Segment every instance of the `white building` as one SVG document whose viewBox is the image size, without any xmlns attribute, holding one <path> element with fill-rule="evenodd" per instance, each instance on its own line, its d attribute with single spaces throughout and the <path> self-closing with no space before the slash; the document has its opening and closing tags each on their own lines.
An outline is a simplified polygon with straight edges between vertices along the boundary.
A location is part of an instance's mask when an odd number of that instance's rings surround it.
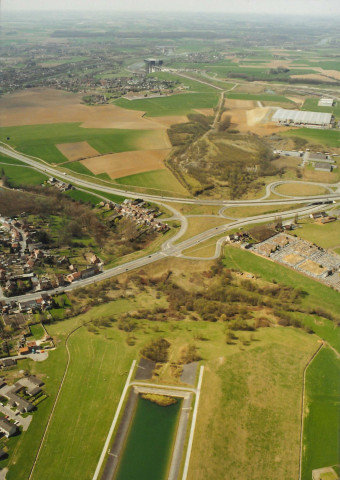
<svg viewBox="0 0 340 480">
<path fill-rule="evenodd" d="M 334 103 L 334 99 L 328 98 L 321 98 L 318 103 L 318 106 L 325 107 L 333 107 Z"/>
<path fill-rule="evenodd" d="M 279 108 L 272 117 L 272 121 L 276 122 L 278 125 L 295 126 L 303 126 L 311 128 L 331 128 L 334 119 L 331 113 L 312 112 L 308 111 L 288 110 Z"/>
</svg>

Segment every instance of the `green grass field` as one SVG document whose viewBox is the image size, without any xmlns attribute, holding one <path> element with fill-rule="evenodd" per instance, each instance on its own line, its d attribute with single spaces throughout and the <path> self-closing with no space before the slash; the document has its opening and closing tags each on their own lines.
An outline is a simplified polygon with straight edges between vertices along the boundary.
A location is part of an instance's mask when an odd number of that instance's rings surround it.
<svg viewBox="0 0 340 480">
<path fill-rule="evenodd" d="M 37 171 L 25 166 L 11 165 L 0 165 L 0 170 L 4 169 L 3 170 L 11 185 L 15 186 L 26 185 L 39 185 L 49 178 L 45 175 Z"/>
<path fill-rule="evenodd" d="M 102 200 L 98 197 L 90 193 L 78 190 L 70 190 L 65 193 L 66 195 L 75 200 L 80 201 L 84 203 L 89 203 L 93 205 L 99 204 L 98 203 Z"/>
<path fill-rule="evenodd" d="M 302 388 L 302 374 L 304 366 L 317 347 L 316 339 L 302 332 L 293 329 L 272 328 L 259 330 L 247 346 L 226 345 L 223 353 L 216 351 L 213 362 L 207 362 L 205 370 L 188 480 L 223 479 L 227 478 L 234 479 L 271 480 L 275 478 L 288 480 L 298 478 L 299 436 L 300 432 L 300 407 Z M 237 332 L 237 337 L 242 337 L 242 333 Z M 244 339 L 250 335 L 243 334 Z"/>
<path fill-rule="evenodd" d="M 329 248 L 340 247 L 340 222 L 339 220 L 323 225 L 315 223 L 302 223 L 302 228 L 297 229 L 295 232 L 296 235 L 302 238 L 318 245 L 324 248 Z"/>
<path fill-rule="evenodd" d="M 309 142 L 313 143 L 320 144 L 331 147 L 335 147 L 340 148 L 340 130 L 336 129 L 330 130 L 322 130 L 303 128 L 296 129 L 283 132 L 279 133 L 284 136 L 293 137 L 299 137 L 303 138 Z"/>
<path fill-rule="evenodd" d="M 181 84 L 190 87 L 188 91 L 197 92 L 205 92 L 212 93 L 216 92 L 216 89 L 204 83 L 204 84 L 194 80 L 182 77 L 182 76 L 166 72 L 158 72 L 150 75 L 150 76 L 158 78 L 164 80 L 177 81 Z M 202 78 L 203 82 L 209 82 L 209 80 Z M 191 76 L 191 73 L 187 75 Z"/>
<path fill-rule="evenodd" d="M 17 165 L 25 165 L 24 163 L 19 160 L 0 154 L 0 168 L 1 170 L 1 165 L 2 163 L 6 164 Z"/>
<path fill-rule="evenodd" d="M 333 351 L 324 347 L 309 367 L 306 374 L 306 395 L 305 412 L 304 433 L 303 437 L 304 445 L 304 450 L 302 466 L 302 480 L 310 480 L 312 475 L 312 470 L 320 468 L 339 464 L 340 458 L 339 432 L 340 416 L 339 400 L 340 378 L 340 363 Z"/>
<path fill-rule="evenodd" d="M 45 336 L 45 331 L 41 324 L 39 323 L 40 324 L 35 324 L 30 326 L 30 329 L 32 334 L 36 340 L 39 340 Z"/>
<path fill-rule="evenodd" d="M 319 99 L 311 98 L 307 98 L 304 103 L 302 109 L 303 110 L 308 111 L 312 111 L 329 113 L 333 113 L 337 118 L 340 117 L 340 108 L 339 101 L 336 106 L 330 107 L 319 107 L 318 104 Z"/>
<path fill-rule="evenodd" d="M 79 123 L 62 123 L 58 124 L 34 125 L 25 126 L 7 127 L 0 128 L 0 140 L 4 141 L 13 147 L 24 153 L 41 158 L 46 161 L 52 163 L 62 163 L 68 160 L 56 147 L 57 144 L 81 142 L 86 141 L 101 154 L 115 152 L 116 153 L 126 151 L 138 150 L 138 143 L 142 137 L 148 134 L 148 131 L 130 130 L 81 128 Z M 10 136 L 9 142 L 5 139 Z"/>
<path fill-rule="evenodd" d="M 63 167 L 68 169 L 72 171 L 77 173 L 91 176 L 95 176 L 86 166 L 81 163 L 77 161 L 78 162 L 71 162 L 64 165 Z"/>
<path fill-rule="evenodd" d="M 178 94 L 161 98 L 150 98 L 134 100 L 130 101 L 122 98 L 117 100 L 114 104 L 127 109 L 136 110 L 145 112 L 147 116 L 151 117 L 164 116 L 170 116 L 185 115 L 194 111 L 194 109 L 209 108 L 213 108 L 217 105 L 219 96 L 218 92 L 214 89 L 214 93 L 194 93 Z"/>
<path fill-rule="evenodd" d="M 154 191 L 167 192 L 172 194 L 181 195 L 187 195 L 187 191 L 185 189 L 178 181 L 175 177 L 169 170 L 165 169 L 159 169 L 132 175 L 115 179 L 115 183 L 116 182 L 122 185 L 126 185 L 137 186 L 146 188 L 151 189 Z"/>
</svg>

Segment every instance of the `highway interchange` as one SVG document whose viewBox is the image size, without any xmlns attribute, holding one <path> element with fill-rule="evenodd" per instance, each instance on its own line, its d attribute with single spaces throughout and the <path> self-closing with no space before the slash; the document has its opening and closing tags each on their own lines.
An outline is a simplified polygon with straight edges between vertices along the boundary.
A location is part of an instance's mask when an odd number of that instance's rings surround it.
<svg viewBox="0 0 340 480">
<path fill-rule="evenodd" d="M 86 286 L 150 264 L 169 257 L 196 258 L 185 256 L 182 252 L 205 241 L 224 234 L 231 230 L 240 229 L 250 224 L 261 223 L 274 220 L 278 215 L 283 219 L 293 218 L 296 214 L 300 216 L 307 215 L 320 209 L 320 203 L 332 200 L 340 200 L 340 184 L 335 185 L 319 184 L 330 191 L 326 195 L 283 197 L 278 199 L 269 198 L 275 191 L 276 187 L 283 183 L 293 183 L 289 181 L 279 181 L 267 185 L 265 194 L 262 198 L 253 200 L 218 200 L 187 198 L 179 198 L 156 195 L 143 194 L 143 198 L 166 208 L 173 213 L 171 220 L 178 220 L 181 224 L 181 228 L 174 236 L 163 243 L 159 251 L 108 269 L 96 276 L 81 280 L 62 288 L 63 292 Z M 218 217 L 229 219 L 222 213 L 227 207 L 284 205 L 299 204 L 307 205 L 291 210 L 237 219 L 223 225 L 208 229 L 184 241 L 179 241 L 186 231 L 188 226 L 187 218 L 173 207 L 172 203 L 199 205 L 210 205 L 221 206 Z M 16 151 L 7 145 L 3 143 L 0 147 L 0 153 L 23 162 L 29 167 L 72 184 L 79 189 L 90 189 L 102 193 L 119 195 L 128 198 L 136 198 L 136 192 L 115 188 L 109 185 L 100 184 L 82 177 L 78 177 L 68 173 L 62 172 L 39 159 L 35 159 Z M 11 298 L 8 300 L 31 300 L 39 297 L 41 293 L 37 292 Z M 224 237 L 217 240 L 215 254 L 210 259 L 219 258 L 224 241 Z M 62 289 L 49 290 L 50 294 L 58 293 Z M 203 223 L 205 215 L 201 215 Z M 97 195 L 102 199 L 106 196 Z M 336 188 L 335 193 L 331 188 Z"/>
</svg>

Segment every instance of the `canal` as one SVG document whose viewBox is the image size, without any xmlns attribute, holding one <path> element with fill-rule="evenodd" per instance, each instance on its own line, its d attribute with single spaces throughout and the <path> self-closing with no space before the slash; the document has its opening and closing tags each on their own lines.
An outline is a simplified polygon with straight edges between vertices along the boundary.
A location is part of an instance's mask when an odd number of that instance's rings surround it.
<svg viewBox="0 0 340 480">
<path fill-rule="evenodd" d="M 169 466 L 182 401 L 179 397 L 177 403 L 164 407 L 145 399 L 139 396 L 135 413 L 115 479 L 116 480 L 161 480 L 165 479 Z"/>
</svg>

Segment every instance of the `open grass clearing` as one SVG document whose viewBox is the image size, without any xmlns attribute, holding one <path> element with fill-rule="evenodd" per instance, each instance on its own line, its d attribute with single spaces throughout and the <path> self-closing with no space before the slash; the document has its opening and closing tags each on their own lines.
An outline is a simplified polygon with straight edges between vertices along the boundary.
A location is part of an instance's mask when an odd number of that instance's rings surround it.
<svg viewBox="0 0 340 480">
<path fill-rule="evenodd" d="M 319 144 L 323 145 L 327 147 L 333 147 L 340 148 L 340 130 L 336 129 L 328 130 L 323 130 L 303 128 L 298 128 L 296 129 L 291 129 L 287 131 L 280 133 L 284 136 L 291 137 L 300 137 L 306 140 L 311 143 Z"/>
<path fill-rule="evenodd" d="M 156 117 L 178 115 L 185 115 L 192 112 L 196 109 L 207 108 L 213 108 L 217 105 L 219 96 L 218 92 L 214 93 L 189 93 L 173 95 L 165 97 L 150 98 L 134 100 L 130 101 L 125 99 L 120 99 L 115 102 L 115 104 L 125 109 L 138 110 L 145 112 L 148 117 Z"/>
<path fill-rule="evenodd" d="M 164 193 L 174 195 L 182 195 L 187 196 L 188 192 L 176 178 L 169 169 L 161 169 L 145 172 L 144 172 L 115 179 L 118 184 L 130 186 L 136 186 L 151 190 L 154 192 Z"/>
<path fill-rule="evenodd" d="M 294 233 L 298 236 L 306 240 L 324 248 L 332 248 L 340 246 L 340 220 L 335 221 L 330 223 L 325 224 L 321 224 L 315 223 L 311 221 L 303 222 L 299 222 L 300 228 L 296 229 Z"/>
<path fill-rule="evenodd" d="M 320 468 L 339 464 L 339 426 L 340 418 L 339 399 L 340 377 L 340 362 L 336 357 L 334 352 L 328 348 L 323 348 L 309 367 L 306 373 L 306 391 L 304 428 L 303 439 L 302 476 L 302 480 L 309 480 L 312 476 L 312 470 Z"/>
<path fill-rule="evenodd" d="M 2 171 L 3 168 L 4 173 L 8 180 L 10 184 L 15 187 L 23 185 L 39 185 L 49 178 L 45 175 L 24 165 L 0 165 Z"/>
<path fill-rule="evenodd" d="M 328 193 L 328 189 L 318 185 L 314 185 L 299 183 L 290 183 L 286 184 L 281 184 L 274 189 L 279 193 L 289 196 L 305 196 L 324 195 Z"/>
<path fill-rule="evenodd" d="M 210 217 L 198 216 L 196 217 L 190 217 L 186 220 L 188 220 L 188 227 L 186 231 L 183 236 L 178 239 L 175 243 L 179 243 L 192 237 L 208 230 L 212 228 L 227 224 L 229 223 L 229 221 L 220 217 Z"/>
</svg>

